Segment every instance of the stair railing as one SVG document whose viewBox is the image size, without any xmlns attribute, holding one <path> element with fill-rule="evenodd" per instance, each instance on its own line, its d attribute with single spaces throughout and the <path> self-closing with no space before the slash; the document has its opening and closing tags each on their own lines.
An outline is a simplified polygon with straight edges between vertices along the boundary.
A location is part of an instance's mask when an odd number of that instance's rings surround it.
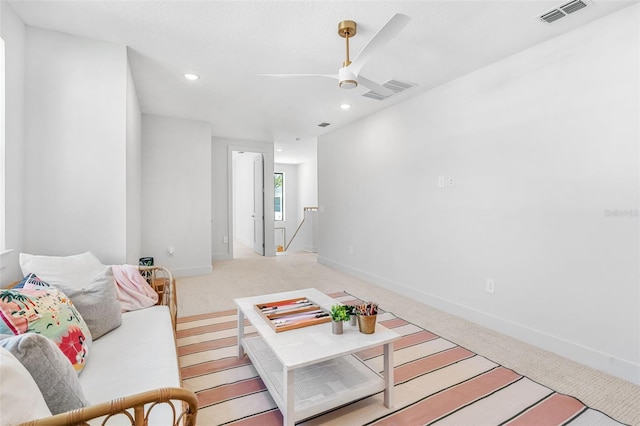
<svg viewBox="0 0 640 426">
<path fill-rule="evenodd" d="M 293 241 L 304 223 L 306 215 L 303 215 L 303 218 L 301 222 L 297 228 L 291 239 L 286 245 L 284 249 L 285 253 Z M 308 211 L 318 211 L 318 207 L 304 207 L 303 211 L 306 213 Z"/>
</svg>

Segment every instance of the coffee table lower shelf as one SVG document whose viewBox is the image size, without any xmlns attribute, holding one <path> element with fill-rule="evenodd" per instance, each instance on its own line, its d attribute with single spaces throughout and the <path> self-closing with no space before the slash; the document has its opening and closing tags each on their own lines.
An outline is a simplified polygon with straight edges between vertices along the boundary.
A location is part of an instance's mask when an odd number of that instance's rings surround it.
<svg viewBox="0 0 640 426">
<path fill-rule="evenodd" d="M 385 389 L 384 379 L 352 354 L 339 357 L 296 369 L 289 373 L 294 373 L 294 408 L 293 419 L 297 422 L 322 413 L 356 400 L 370 396 Z M 252 337 L 241 340 L 243 347 L 274 400 L 284 415 L 287 409 L 283 383 L 285 379 L 285 373 L 282 365 L 275 355 L 261 337 Z"/>
</svg>

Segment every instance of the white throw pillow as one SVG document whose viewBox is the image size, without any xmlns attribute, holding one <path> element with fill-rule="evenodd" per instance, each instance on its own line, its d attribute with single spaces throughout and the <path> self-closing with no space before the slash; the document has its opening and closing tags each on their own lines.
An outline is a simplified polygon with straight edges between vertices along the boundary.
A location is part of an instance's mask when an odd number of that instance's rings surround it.
<svg viewBox="0 0 640 426">
<path fill-rule="evenodd" d="M 90 252 L 69 256 L 50 256 L 34 255 L 20 252 L 19 261 L 24 277 L 31 272 L 42 280 L 55 287 L 57 287 L 61 284 L 67 287 L 82 288 L 96 276 L 103 271 L 103 266 L 99 260 Z"/>
<path fill-rule="evenodd" d="M 7 350 L 0 346 L 0 376 L 2 380 L 2 386 L 0 386 L 0 405 L 1 421 L 3 425 L 13 425 L 50 416 L 52 416 L 43 397 L 33 378 L 23 365 Z"/>
</svg>

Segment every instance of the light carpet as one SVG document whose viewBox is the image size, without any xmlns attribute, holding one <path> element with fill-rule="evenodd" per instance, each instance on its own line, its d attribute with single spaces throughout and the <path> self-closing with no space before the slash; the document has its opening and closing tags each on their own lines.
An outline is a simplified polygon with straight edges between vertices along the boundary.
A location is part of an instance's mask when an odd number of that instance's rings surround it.
<svg viewBox="0 0 640 426">
<path fill-rule="evenodd" d="M 588 407 L 576 398 L 559 393 L 507 368 L 388 312 L 383 312 L 378 318 L 379 322 L 403 336 L 394 346 L 395 405 L 391 410 L 383 406 L 381 392 L 300 423 L 304 425 L 427 425 L 618 425 L 622 424 L 599 411 Z M 265 426 L 282 424 L 281 414 L 247 357 L 237 359 L 237 316 L 235 310 L 178 318 L 177 342 L 183 385 L 197 393 L 199 402 L 198 425 L 256 425 Z M 356 354 L 359 358 L 373 370 L 382 371 L 382 347 Z M 355 300 L 350 294 L 342 292 L 329 295 L 344 303 L 349 303 Z M 327 389 L 318 389 L 319 394 L 331 391 Z M 255 330 L 250 326 L 244 329 L 249 333 Z"/>
</svg>

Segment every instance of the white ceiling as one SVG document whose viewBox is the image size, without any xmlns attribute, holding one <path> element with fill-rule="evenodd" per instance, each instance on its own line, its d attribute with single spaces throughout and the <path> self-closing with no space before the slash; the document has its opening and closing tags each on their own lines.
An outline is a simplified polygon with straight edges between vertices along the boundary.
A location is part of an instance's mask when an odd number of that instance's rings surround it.
<svg viewBox="0 0 640 426">
<path fill-rule="evenodd" d="M 535 17 L 568 1 L 477 0 L 473 1 L 200 1 L 174 0 L 134 1 L 47 1 L 17 0 L 9 2 L 26 24 L 129 46 L 131 64 L 142 111 L 146 113 L 200 120 L 211 123 L 213 136 L 276 142 L 284 150 L 275 156 L 283 162 L 297 162 L 283 155 L 297 149 L 301 155 L 312 148 L 315 137 L 398 102 L 492 63 L 639 1 L 585 0 L 589 6 L 550 24 L 543 23 Z M 352 59 L 393 13 L 403 13 L 413 18 L 405 29 L 362 69 L 362 75 L 381 83 L 394 79 L 415 83 L 419 86 L 382 101 L 361 97 L 367 90 L 361 87 L 351 90 L 340 89 L 335 80 L 320 78 L 275 79 L 256 75 L 260 73 L 307 73 L 336 74 L 344 59 L 344 39 L 337 34 L 338 22 L 347 19 L 357 21 L 358 33 L 351 41 Z M 199 81 L 188 81 L 182 77 L 186 71 L 202 76 Z M 340 110 L 340 103 L 352 104 L 349 111 Z M 332 123 L 328 128 L 317 127 L 320 122 Z"/>
</svg>

